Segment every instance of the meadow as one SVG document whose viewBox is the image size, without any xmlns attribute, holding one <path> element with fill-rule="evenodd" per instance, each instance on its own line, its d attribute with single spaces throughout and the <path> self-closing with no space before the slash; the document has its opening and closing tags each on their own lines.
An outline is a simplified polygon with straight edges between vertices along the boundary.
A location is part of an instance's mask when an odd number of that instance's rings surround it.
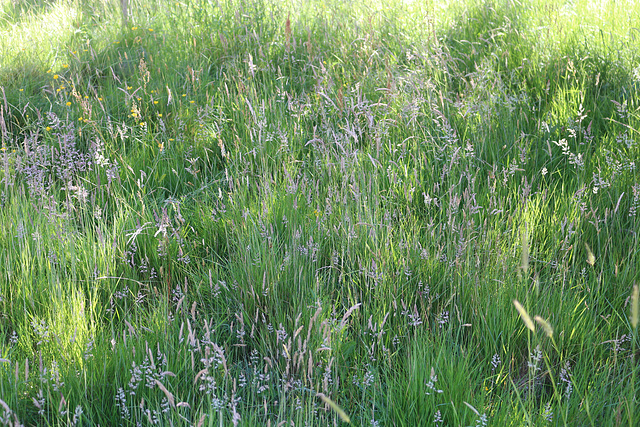
<svg viewBox="0 0 640 427">
<path fill-rule="evenodd" d="M 0 425 L 10 425 L 371 426 L 637 426 L 640 422 L 638 293 L 640 250 L 640 4 L 634 0 L 353 1 L 333 0 L 181 0 L 174 2 L 99 0 L 0 0 Z"/>
</svg>

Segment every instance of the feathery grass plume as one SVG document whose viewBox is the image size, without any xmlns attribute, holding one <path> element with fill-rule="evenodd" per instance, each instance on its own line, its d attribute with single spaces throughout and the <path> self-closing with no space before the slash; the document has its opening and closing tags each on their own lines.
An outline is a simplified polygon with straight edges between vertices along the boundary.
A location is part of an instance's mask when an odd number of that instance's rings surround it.
<svg viewBox="0 0 640 427">
<path fill-rule="evenodd" d="M 631 300 L 631 317 L 630 322 L 634 330 L 638 324 L 639 312 L 639 289 L 637 284 L 634 284 Z"/>
<path fill-rule="evenodd" d="M 353 306 L 349 308 L 343 317 L 340 324 L 342 329 L 343 328 L 347 325 L 346 324 L 348 319 L 353 312 L 354 310 L 358 309 L 361 305 L 361 303 L 358 303 Z"/>
<path fill-rule="evenodd" d="M 1 399 L 0 400 L 0 406 L 2 406 L 4 410 L 4 419 L 7 423 L 3 425 L 9 425 L 20 426 L 22 425 L 19 420 L 17 416 L 5 402 Z M 10 416 L 13 416 L 14 420 L 13 424 L 12 424 Z"/>
<path fill-rule="evenodd" d="M 517 300 L 513 300 L 513 302 L 523 321 L 528 329 L 529 329 L 533 332 L 535 332 L 535 326 L 532 320 L 525 309 L 524 308 Z"/>
<path fill-rule="evenodd" d="M 536 315 L 535 317 L 534 315 L 534 320 L 542 327 L 548 337 L 551 338 L 553 337 L 553 329 L 549 323 L 544 319 L 540 316 Z"/>
<path fill-rule="evenodd" d="M 596 259 L 589 246 L 586 242 L 585 245 L 587 252 L 587 263 L 592 266 L 594 266 Z"/>
<path fill-rule="evenodd" d="M 290 15 L 288 15 L 285 24 L 285 45 L 287 52 L 290 50 L 291 28 L 290 17 Z"/>
<path fill-rule="evenodd" d="M 338 415 L 343 422 L 350 423 L 350 418 L 344 411 L 344 410 L 328 397 L 322 393 L 317 393 L 317 396 L 321 398 L 321 400 L 330 406 Z"/>
<path fill-rule="evenodd" d="M 529 249 L 528 234 L 526 224 L 524 230 L 522 234 L 522 245 L 521 264 L 521 268 L 524 273 L 527 273 L 529 268 Z"/>
<path fill-rule="evenodd" d="M 170 405 L 175 408 L 175 402 L 173 394 L 167 390 L 165 386 L 159 381 L 155 378 L 155 383 L 158 388 L 164 393 Z"/>
</svg>

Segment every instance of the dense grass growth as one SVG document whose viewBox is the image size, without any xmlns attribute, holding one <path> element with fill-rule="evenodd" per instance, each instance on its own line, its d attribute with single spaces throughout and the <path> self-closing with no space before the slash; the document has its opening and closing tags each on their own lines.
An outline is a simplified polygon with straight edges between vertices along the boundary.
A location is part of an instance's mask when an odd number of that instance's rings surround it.
<svg viewBox="0 0 640 427">
<path fill-rule="evenodd" d="M 640 6 L 635 1 L 607 2 L 550 0 L 466 2 L 227 1 L 129 2 L 125 14 L 118 0 L 0 0 L 0 422 L 6 425 L 317 425 L 407 426 L 430 425 L 637 425 L 640 421 L 638 370 L 638 293 L 640 181 Z"/>
</svg>

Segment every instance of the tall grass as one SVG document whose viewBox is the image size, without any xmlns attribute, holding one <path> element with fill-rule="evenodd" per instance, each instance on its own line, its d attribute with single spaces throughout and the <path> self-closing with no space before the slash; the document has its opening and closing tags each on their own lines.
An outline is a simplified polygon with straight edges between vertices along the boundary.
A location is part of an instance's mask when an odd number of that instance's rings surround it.
<svg viewBox="0 0 640 427">
<path fill-rule="evenodd" d="M 278 2 L 266 0 L 212 2 L 80 1 L 2 1 L 0 7 L 0 421 L 5 425 L 339 425 L 637 425 L 638 240 L 640 95 L 639 9 L 636 2 L 477 1 L 455 2 Z"/>
</svg>

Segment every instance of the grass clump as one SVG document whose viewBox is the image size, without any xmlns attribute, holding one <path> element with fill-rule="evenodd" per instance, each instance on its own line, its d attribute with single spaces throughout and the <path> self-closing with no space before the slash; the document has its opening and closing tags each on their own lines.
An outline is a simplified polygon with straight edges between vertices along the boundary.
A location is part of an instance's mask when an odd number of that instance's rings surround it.
<svg viewBox="0 0 640 427">
<path fill-rule="evenodd" d="M 0 420 L 5 425 L 49 424 L 338 425 L 637 425 L 638 258 L 640 57 L 635 46 L 640 17 L 630 1 L 603 6 L 581 1 L 564 4 L 549 0 L 441 3 L 311 2 L 306 5 L 267 1 L 177 2 L 0 1 L 0 284 Z"/>
</svg>

